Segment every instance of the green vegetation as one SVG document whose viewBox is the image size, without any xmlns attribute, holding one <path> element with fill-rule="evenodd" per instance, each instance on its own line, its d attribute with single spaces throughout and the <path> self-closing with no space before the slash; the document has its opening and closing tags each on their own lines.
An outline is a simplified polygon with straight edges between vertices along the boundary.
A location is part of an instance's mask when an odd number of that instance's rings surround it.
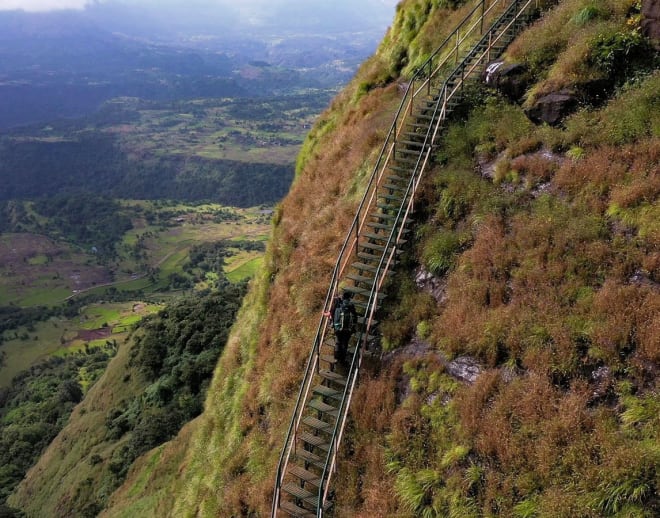
<svg viewBox="0 0 660 518">
<path fill-rule="evenodd" d="M 115 352 L 115 345 L 109 342 L 105 346 L 88 348 L 84 352 L 64 357 L 55 357 L 37 364 L 13 379 L 11 387 L 0 389 L 0 482 L 0 505 L 4 505 L 6 499 L 46 447 L 64 426 L 74 406 L 82 400 L 84 395 L 83 386 L 88 387 L 102 374 L 110 358 Z"/>
<path fill-rule="evenodd" d="M 59 511 L 87 516 L 96 515 L 103 509 L 109 496 L 125 477 L 134 460 L 148 450 L 170 439 L 183 425 L 202 411 L 205 394 L 218 357 L 223 348 L 246 288 L 244 284 L 230 284 L 224 281 L 219 289 L 200 297 L 190 297 L 168 305 L 157 314 L 144 319 L 132 333 L 132 337 L 120 351 L 122 365 L 111 366 L 107 376 L 113 381 L 105 380 L 97 392 L 90 392 L 92 401 L 85 399 L 83 408 L 79 407 L 69 426 L 76 426 L 80 420 L 89 420 L 86 425 L 87 433 L 74 433 L 76 440 L 63 446 L 64 462 L 85 463 L 77 470 L 65 470 L 70 486 L 59 487 L 53 492 L 69 494 L 58 506 Z M 106 323 L 114 329 L 124 326 L 129 316 L 121 313 L 121 306 L 91 306 L 85 311 L 84 325 L 95 327 Z M 102 371 L 91 364 L 77 362 L 77 383 L 88 389 Z M 74 358 L 85 358 L 94 348 L 85 346 L 85 351 L 48 362 L 62 362 Z M 65 422 L 72 406 L 63 406 L 58 431 Z M 44 437 L 45 445 L 53 438 L 52 434 Z M 17 476 L 7 491 L 22 477 L 22 473 Z M 41 368 L 32 368 L 35 375 Z M 33 456 L 25 467 L 35 461 Z"/>
<path fill-rule="evenodd" d="M 49 219 L 44 232 L 54 238 L 62 238 L 73 241 L 76 245 L 87 248 L 92 254 L 107 258 L 113 258 L 117 253 L 115 248 L 124 233 L 132 229 L 132 224 L 129 217 L 121 213 L 119 203 L 94 194 L 80 195 L 60 195 L 40 200 L 34 204 L 34 210 L 40 215 Z M 41 260 L 36 263 L 32 260 L 31 265 L 44 264 Z"/>
</svg>

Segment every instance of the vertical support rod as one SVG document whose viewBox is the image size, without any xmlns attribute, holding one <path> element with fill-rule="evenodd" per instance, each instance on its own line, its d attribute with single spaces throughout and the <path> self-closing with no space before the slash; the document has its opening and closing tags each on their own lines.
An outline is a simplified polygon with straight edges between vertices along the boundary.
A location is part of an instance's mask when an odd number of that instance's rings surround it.
<svg viewBox="0 0 660 518">
<path fill-rule="evenodd" d="M 427 81 L 427 95 L 430 95 L 431 89 L 431 85 L 432 65 L 432 59 L 430 59 L 429 62 L 429 69 Z"/>
<path fill-rule="evenodd" d="M 491 60 L 491 56 L 492 36 L 492 32 L 489 32 L 488 39 L 489 37 L 487 52 L 487 61 L 489 64 Z"/>
<path fill-rule="evenodd" d="M 481 12 L 480 29 L 480 33 L 481 35 L 483 34 L 483 30 L 485 11 L 485 0 L 482 0 L 481 3 Z"/>
</svg>

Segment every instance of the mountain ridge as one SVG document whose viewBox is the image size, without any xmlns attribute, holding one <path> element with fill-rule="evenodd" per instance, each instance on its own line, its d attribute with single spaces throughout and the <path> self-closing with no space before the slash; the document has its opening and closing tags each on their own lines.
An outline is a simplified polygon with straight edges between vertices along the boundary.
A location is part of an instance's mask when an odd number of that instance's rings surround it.
<svg viewBox="0 0 660 518">
<path fill-rule="evenodd" d="M 352 422 L 342 449 L 335 486 L 337 516 L 622 516 L 652 516 L 660 510 L 657 494 L 660 336 L 660 267 L 658 215 L 660 136 L 660 93 L 657 55 L 649 54 L 628 77 L 617 78 L 615 65 L 638 43 L 639 2 L 607 0 L 596 6 L 586 0 L 562 0 L 514 42 L 506 58 L 523 64 L 533 73 L 525 102 L 534 103 L 534 94 L 579 87 L 583 77 L 595 77 L 612 82 L 612 94 L 598 106 L 583 105 L 564 115 L 560 125 L 534 125 L 517 102 L 478 86 L 465 93 L 461 114 L 448 128 L 422 192 L 416 230 L 402 270 L 389 285 L 381 332 L 382 360 L 368 360 L 351 410 Z M 471 4 L 433 0 L 404 0 L 380 48 L 312 128 L 298 159 L 295 183 L 276 211 L 264 271 L 254 280 L 211 382 L 204 413 L 170 444 L 142 456 L 101 516 L 159 516 L 267 516 L 270 508 L 275 466 L 335 257 L 399 100 L 401 81 Z M 442 359 L 468 358 L 478 366 L 474 383 L 456 380 Z M 28 505 L 23 485 L 9 503 Z M 421 279 L 434 279 L 435 291 L 429 293 Z"/>
</svg>

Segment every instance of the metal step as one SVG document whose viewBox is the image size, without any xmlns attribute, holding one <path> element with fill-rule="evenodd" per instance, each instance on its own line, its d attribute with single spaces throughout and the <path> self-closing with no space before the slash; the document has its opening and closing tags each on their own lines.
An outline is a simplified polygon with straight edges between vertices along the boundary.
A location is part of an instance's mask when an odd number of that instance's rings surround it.
<svg viewBox="0 0 660 518">
<path fill-rule="evenodd" d="M 375 250 L 381 252 L 385 252 L 386 248 L 387 247 L 379 245 L 372 243 L 361 243 L 357 246 L 364 248 L 367 248 L 373 250 Z M 395 252 L 397 255 L 402 253 L 404 251 L 398 248 Z M 391 245 L 389 248 L 393 248 Z"/>
<path fill-rule="evenodd" d="M 367 253 L 365 252 L 359 252 L 357 255 L 358 258 L 367 261 L 371 261 L 377 264 L 380 262 L 383 257 L 383 254 L 376 255 Z"/>
<path fill-rule="evenodd" d="M 311 399 L 307 404 L 308 407 L 321 413 L 336 418 L 338 414 L 338 408 L 331 405 L 325 404 L 322 400 L 318 399 Z"/>
<path fill-rule="evenodd" d="M 379 223 L 372 222 L 368 222 L 364 225 L 372 228 L 385 230 L 384 235 L 389 235 L 393 227 L 390 225 Z"/>
<path fill-rule="evenodd" d="M 375 234 L 370 234 L 364 233 L 363 236 L 372 239 L 376 239 L 385 242 L 389 239 L 389 233 Z M 399 239 L 395 245 L 400 247 L 407 243 L 407 240 L 403 239 Z M 405 235 L 410 229 L 403 229 L 402 235 Z"/>
<path fill-rule="evenodd" d="M 403 164 L 410 164 L 415 165 L 419 162 L 418 161 L 417 159 L 410 159 L 400 158 L 398 157 L 394 159 L 396 163 Z"/>
<path fill-rule="evenodd" d="M 399 202 L 399 203 L 403 201 L 403 197 L 399 195 L 385 194 L 379 194 L 377 198 L 382 199 L 388 201 L 395 201 Z"/>
<path fill-rule="evenodd" d="M 312 416 L 308 416 L 303 419 L 302 423 L 311 428 L 318 431 L 326 433 L 332 433 L 334 428 L 334 424 L 328 423 Z"/>
<path fill-rule="evenodd" d="M 376 206 L 377 208 L 388 211 L 396 211 L 398 212 L 401 207 L 401 203 L 396 205 L 385 203 L 377 203 Z"/>
<path fill-rule="evenodd" d="M 313 393 L 340 401 L 343 397 L 343 393 L 331 388 L 324 385 L 319 385 L 313 388 Z"/>
<path fill-rule="evenodd" d="M 388 237 L 392 229 L 392 225 L 385 224 L 372 222 L 369 222 L 365 225 L 376 230 L 384 230 L 383 234 L 376 234 L 379 238 Z M 409 233 L 410 229 L 405 227 L 400 231 L 404 234 Z M 403 224 L 406 225 L 411 222 L 408 220 Z M 367 236 L 367 234 L 363 232 L 362 236 Z"/>
<path fill-rule="evenodd" d="M 301 460 L 307 466 L 312 465 L 318 468 L 323 469 L 325 465 L 325 460 L 321 457 L 309 451 L 302 448 L 297 448 L 295 454 L 297 460 Z"/>
<path fill-rule="evenodd" d="M 348 274 L 347 278 L 359 283 L 363 283 L 372 286 L 375 279 L 372 277 L 368 277 L 362 276 L 355 274 Z"/>
<path fill-rule="evenodd" d="M 298 485 L 294 483 L 289 483 L 283 486 L 282 485 L 282 490 L 289 494 L 295 498 L 315 507 L 318 500 L 318 495 L 307 490 L 302 488 Z"/>
<path fill-rule="evenodd" d="M 399 154 L 406 155 L 415 155 L 415 156 L 420 154 L 420 150 L 418 149 L 410 149 L 405 148 L 401 149 L 397 149 L 395 153 L 395 156 Z"/>
<path fill-rule="evenodd" d="M 412 128 L 422 128 L 426 130 L 428 130 L 428 129 L 430 125 L 429 123 L 407 122 L 406 121 L 406 126 Z"/>
<path fill-rule="evenodd" d="M 303 442 L 319 449 L 327 453 L 331 445 L 325 441 L 327 440 L 322 436 L 314 435 L 308 432 L 304 432 L 298 436 Z"/>
<path fill-rule="evenodd" d="M 422 141 L 419 142 L 407 140 L 401 140 L 396 143 L 399 144 L 408 146 L 413 147 L 420 148 L 424 146 L 424 142 Z"/>
<path fill-rule="evenodd" d="M 386 178 L 389 181 L 395 182 L 397 181 L 405 183 L 406 187 L 410 180 L 410 173 L 412 173 L 412 170 L 408 168 L 403 168 L 399 166 L 391 165 L 390 164 L 389 169 L 397 173 L 401 172 L 406 174 L 408 176 L 401 176 L 397 174 L 393 175 L 387 175 Z"/>
<path fill-rule="evenodd" d="M 348 290 L 349 290 L 353 293 L 361 295 L 367 297 L 369 297 L 371 293 L 371 289 L 366 289 L 354 287 L 350 287 L 352 288 L 344 288 Z M 385 295 L 380 295 L 379 298 L 382 297 L 384 298 Z"/>
<path fill-rule="evenodd" d="M 370 217 L 376 218 L 382 220 L 390 221 L 398 219 L 396 214 L 375 213 L 374 213 L 370 215 Z"/>
<path fill-rule="evenodd" d="M 299 478 L 303 481 L 317 487 L 320 487 L 321 480 L 319 475 L 309 471 L 302 467 L 295 465 L 288 467 L 288 471 L 290 474 Z"/>
<path fill-rule="evenodd" d="M 346 377 L 331 371 L 324 370 L 320 370 L 318 374 L 326 380 L 333 382 L 341 386 L 346 386 Z"/>
<path fill-rule="evenodd" d="M 280 502 L 280 509 L 285 512 L 289 515 L 294 518 L 316 518 L 317 514 L 315 511 L 308 510 L 298 506 L 292 502 L 284 500 Z"/>
<path fill-rule="evenodd" d="M 398 191 L 403 192 L 407 191 L 407 186 L 401 186 L 393 184 L 388 183 L 381 186 L 382 189 L 386 189 L 392 191 Z"/>
</svg>

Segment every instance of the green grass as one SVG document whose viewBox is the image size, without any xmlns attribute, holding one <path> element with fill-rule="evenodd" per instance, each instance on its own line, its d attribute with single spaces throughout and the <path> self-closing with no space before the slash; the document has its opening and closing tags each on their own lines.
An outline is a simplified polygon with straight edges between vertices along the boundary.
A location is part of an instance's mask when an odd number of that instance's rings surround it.
<svg viewBox="0 0 660 518">
<path fill-rule="evenodd" d="M 261 255 L 245 261 L 231 267 L 226 268 L 227 278 L 232 282 L 237 282 L 254 277 L 259 270 L 263 267 L 264 259 Z"/>
<path fill-rule="evenodd" d="M 86 308 L 81 316 L 81 321 L 84 317 L 85 320 L 81 327 L 84 329 L 96 329 L 101 328 L 104 324 L 107 326 L 119 320 L 122 306 L 113 304 L 105 306 L 93 305 Z"/>
<path fill-rule="evenodd" d="M 6 340 L 2 345 L 2 349 L 5 353 L 5 363 L 0 369 L 0 387 L 7 387 L 15 375 L 41 360 L 56 354 L 61 356 L 63 347 L 60 341 L 61 337 L 72 339 L 75 333 L 71 334 L 75 324 L 64 320 L 52 320 L 35 324 L 34 331 L 29 332 L 24 328 L 17 330 L 18 335 L 27 336 L 26 340 L 16 339 Z M 12 334 L 5 333 L 5 339 Z"/>
<path fill-rule="evenodd" d="M 45 255 L 41 254 L 28 259 L 28 264 L 35 266 L 40 265 L 44 265 L 48 263 L 48 257 Z"/>
</svg>

